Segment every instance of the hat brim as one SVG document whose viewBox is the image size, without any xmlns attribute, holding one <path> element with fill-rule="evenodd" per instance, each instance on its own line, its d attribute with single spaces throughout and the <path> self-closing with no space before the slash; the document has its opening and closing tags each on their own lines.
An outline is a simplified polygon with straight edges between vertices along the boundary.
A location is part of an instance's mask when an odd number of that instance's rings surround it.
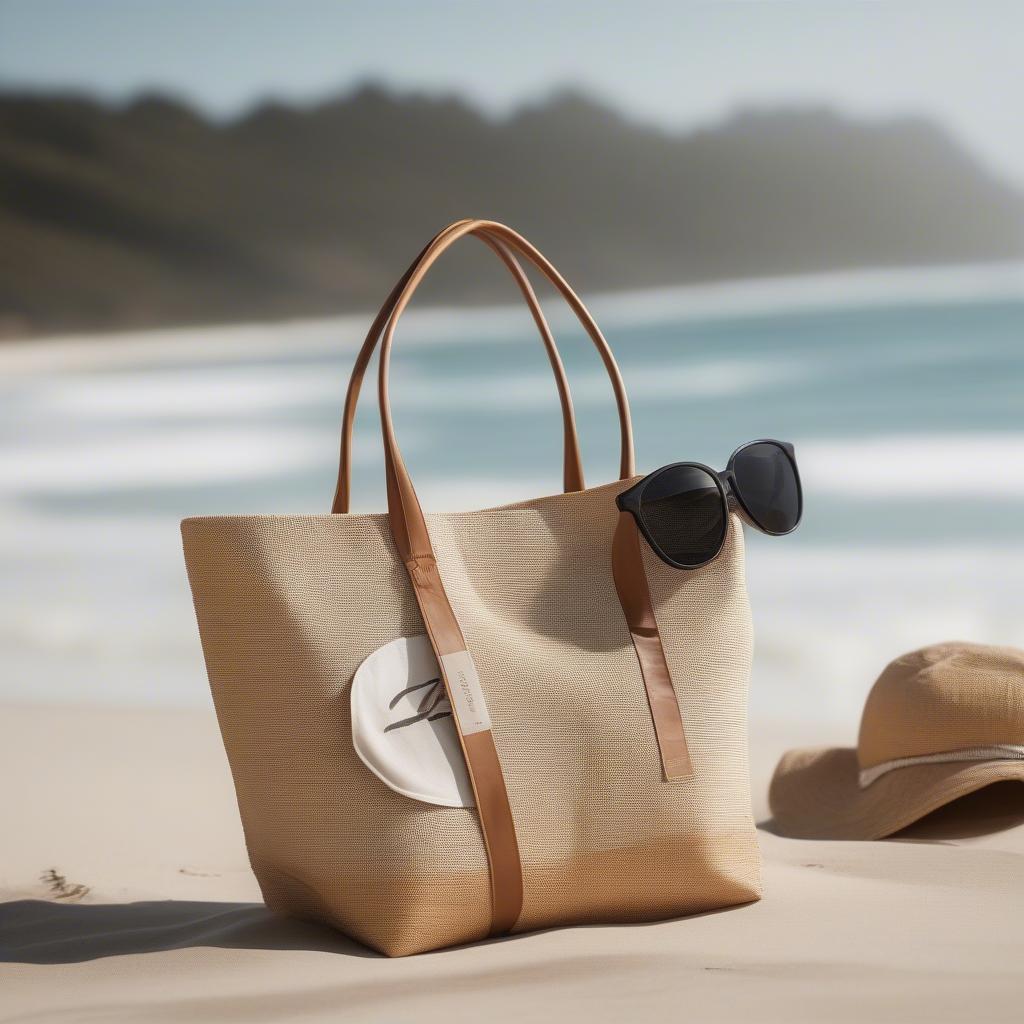
<svg viewBox="0 0 1024 1024">
<path fill-rule="evenodd" d="M 912 765 L 891 770 L 863 789 L 859 784 L 859 765 L 855 748 L 816 748 L 787 751 L 778 764 L 769 790 L 772 829 L 782 835 L 801 839 L 872 840 L 887 837 L 952 801 L 999 781 L 1024 781 L 1024 761 L 981 761 Z"/>
</svg>

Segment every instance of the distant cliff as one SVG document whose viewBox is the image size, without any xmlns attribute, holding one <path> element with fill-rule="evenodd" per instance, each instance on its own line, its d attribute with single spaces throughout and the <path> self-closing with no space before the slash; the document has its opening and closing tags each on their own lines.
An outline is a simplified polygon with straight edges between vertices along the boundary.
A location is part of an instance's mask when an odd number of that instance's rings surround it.
<svg viewBox="0 0 1024 1024">
<path fill-rule="evenodd" d="M 870 265 L 989 260 L 1024 257 L 1024 197 L 981 167 L 939 128 L 923 119 L 856 122 L 822 109 L 740 113 L 714 128 L 675 136 L 633 123 L 577 94 L 566 93 L 502 120 L 491 120 L 459 101 L 396 96 L 369 86 L 344 98 L 302 110 L 269 104 L 230 124 L 212 122 L 186 107 L 154 96 L 117 110 L 81 98 L 0 96 L 0 334 L 328 313 L 376 305 L 427 237 L 450 220 L 469 215 L 505 220 L 535 241 L 578 286 L 593 290 Z M 510 299 L 510 285 L 469 242 L 470 252 L 445 261 L 427 298 Z"/>
</svg>

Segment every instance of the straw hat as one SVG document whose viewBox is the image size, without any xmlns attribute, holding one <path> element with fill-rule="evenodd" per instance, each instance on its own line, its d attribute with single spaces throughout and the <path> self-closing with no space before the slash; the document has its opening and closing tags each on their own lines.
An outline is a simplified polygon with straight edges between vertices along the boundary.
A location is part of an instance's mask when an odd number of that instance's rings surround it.
<svg viewBox="0 0 1024 1024">
<path fill-rule="evenodd" d="M 782 757 L 770 786 L 769 800 L 776 832 L 798 838 L 871 840 L 888 836 L 953 800 L 998 781 L 1024 780 L 1024 650 L 967 643 L 944 643 L 917 650 L 892 661 L 874 683 L 863 712 L 857 748 L 824 748 L 791 750 Z"/>
</svg>

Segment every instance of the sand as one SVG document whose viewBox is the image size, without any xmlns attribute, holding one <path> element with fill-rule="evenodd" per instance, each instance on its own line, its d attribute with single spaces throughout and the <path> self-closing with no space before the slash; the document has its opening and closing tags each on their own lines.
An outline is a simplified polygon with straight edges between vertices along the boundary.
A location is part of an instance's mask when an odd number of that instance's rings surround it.
<svg viewBox="0 0 1024 1024">
<path fill-rule="evenodd" d="M 527 1021 L 950 1021 L 1019 1019 L 1024 1001 L 1024 787 L 997 786 L 933 816 L 897 839 L 881 843 L 802 842 L 783 839 L 762 828 L 766 897 L 754 906 L 650 925 L 560 929 L 398 960 L 386 960 L 327 928 L 275 918 L 263 907 L 247 864 L 228 771 L 211 712 L 10 706 L 0 708 L 0 900 L 0 1021 L 380 1022 Z M 821 730 L 754 724 L 753 753 L 755 812 L 764 819 L 766 782 L 779 752 L 791 744 L 844 740 Z"/>
</svg>

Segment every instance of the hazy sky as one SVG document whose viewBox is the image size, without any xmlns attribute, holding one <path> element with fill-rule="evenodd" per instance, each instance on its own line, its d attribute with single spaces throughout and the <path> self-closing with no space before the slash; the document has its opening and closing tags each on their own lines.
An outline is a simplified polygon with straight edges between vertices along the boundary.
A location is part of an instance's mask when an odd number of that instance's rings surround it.
<svg viewBox="0 0 1024 1024">
<path fill-rule="evenodd" d="M 1024 184 L 1024 0 L 854 2 L 849 0 L 717 2 L 568 0 L 361 0 L 0 0 L 0 82 L 40 87 L 80 87 L 115 100 L 152 87 L 189 98 L 217 115 L 233 115 L 266 95 L 307 102 L 371 77 L 404 88 L 457 92 L 498 114 L 559 84 L 579 84 L 639 118 L 681 128 L 718 119 L 737 105 L 821 101 L 856 114 L 928 113 L 942 121 L 994 168 Z"/>
</svg>

